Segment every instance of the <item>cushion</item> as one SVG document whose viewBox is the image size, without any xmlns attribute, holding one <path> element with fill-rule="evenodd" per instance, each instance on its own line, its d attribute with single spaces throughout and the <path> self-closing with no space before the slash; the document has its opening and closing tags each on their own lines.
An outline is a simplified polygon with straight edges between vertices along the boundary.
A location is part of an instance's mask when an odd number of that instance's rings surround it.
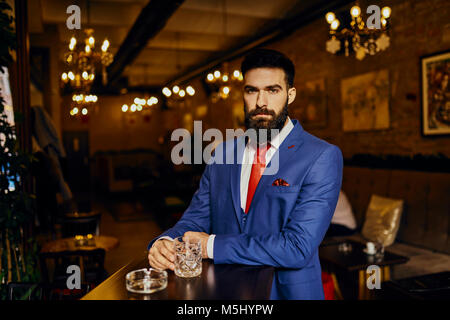
<svg viewBox="0 0 450 320">
<path fill-rule="evenodd" d="M 395 199 L 383 197 L 373 194 L 371 197 L 369 205 L 367 210 L 364 224 L 362 230 L 362 235 L 370 241 L 379 242 L 383 244 L 386 247 L 394 243 L 398 231 L 403 210 L 403 205 L 404 201 L 400 199 Z"/>
</svg>

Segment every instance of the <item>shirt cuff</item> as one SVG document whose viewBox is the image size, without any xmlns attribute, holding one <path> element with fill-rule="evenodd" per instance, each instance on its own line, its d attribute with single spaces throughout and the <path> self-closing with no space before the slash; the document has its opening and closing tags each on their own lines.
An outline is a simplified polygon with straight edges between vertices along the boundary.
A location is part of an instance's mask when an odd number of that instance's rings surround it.
<svg viewBox="0 0 450 320">
<path fill-rule="evenodd" d="M 214 234 L 213 234 L 209 236 L 207 243 L 207 254 L 209 259 L 213 259 L 213 258 L 214 240 L 216 235 Z"/>
</svg>

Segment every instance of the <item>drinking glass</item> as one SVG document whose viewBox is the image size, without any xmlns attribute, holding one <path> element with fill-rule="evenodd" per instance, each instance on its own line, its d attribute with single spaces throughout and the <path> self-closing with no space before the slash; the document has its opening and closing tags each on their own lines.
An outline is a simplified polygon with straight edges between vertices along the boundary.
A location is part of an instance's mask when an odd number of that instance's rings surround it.
<svg viewBox="0 0 450 320">
<path fill-rule="evenodd" d="M 183 237 L 179 237 L 174 240 L 175 254 L 175 261 L 174 263 L 175 267 L 174 271 L 177 276 L 185 278 L 195 277 L 200 275 L 202 271 L 202 253 L 201 240 L 191 240 L 183 241 Z"/>
</svg>

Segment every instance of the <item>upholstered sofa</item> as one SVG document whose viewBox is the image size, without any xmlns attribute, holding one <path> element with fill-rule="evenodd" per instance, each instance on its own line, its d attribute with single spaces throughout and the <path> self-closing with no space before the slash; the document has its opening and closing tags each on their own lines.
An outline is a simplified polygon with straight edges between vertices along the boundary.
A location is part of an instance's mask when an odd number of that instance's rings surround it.
<svg viewBox="0 0 450 320">
<path fill-rule="evenodd" d="M 385 249 L 409 257 L 409 261 L 404 264 L 394 266 L 391 271 L 391 279 L 399 279 L 446 271 L 450 271 L 450 173 L 432 172 L 392 169 L 376 169 L 353 166 L 345 166 L 344 171 L 342 188 L 346 194 L 352 206 L 358 226 L 358 233 L 350 238 L 363 242 L 367 241 L 360 232 L 365 220 L 365 216 L 369 203 L 371 195 L 375 194 L 380 196 L 404 200 L 404 207 L 400 225 L 395 242 Z"/>
</svg>

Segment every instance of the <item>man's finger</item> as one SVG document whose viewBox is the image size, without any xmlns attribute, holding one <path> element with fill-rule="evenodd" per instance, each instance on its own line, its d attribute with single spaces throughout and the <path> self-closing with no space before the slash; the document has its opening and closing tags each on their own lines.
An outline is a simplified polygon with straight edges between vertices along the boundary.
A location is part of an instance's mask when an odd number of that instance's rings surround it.
<svg viewBox="0 0 450 320">
<path fill-rule="evenodd" d="M 170 251 L 164 246 L 162 248 L 161 246 L 160 252 L 165 258 L 171 262 L 173 262 L 175 258 L 174 254 Z"/>
<path fill-rule="evenodd" d="M 164 270 L 168 268 L 168 266 L 166 266 L 162 260 L 158 258 L 154 253 L 151 257 L 151 259 L 155 268 L 162 270 Z"/>
<path fill-rule="evenodd" d="M 159 251 L 155 251 L 154 257 L 156 261 L 162 265 L 166 268 L 168 268 L 172 270 L 174 269 L 174 266 L 172 262 L 162 255 L 160 251 L 158 250 Z"/>
<path fill-rule="evenodd" d="M 154 257 L 150 257 L 150 261 L 149 259 L 150 264 L 153 268 L 161 270 L 165 270 L 166 268 L 162 265 L 160 264 L 156 261 L 155 261 Z"/>
<path fill-rule="evenodd" d="M 167 247 L 167 251 L 168 249 L 170 253 L 174 254 L 175 252 L 174 246 L 174 242 L 172 241 L 164 241 L 163 244 L 166 249 Z"/>
</svg>

